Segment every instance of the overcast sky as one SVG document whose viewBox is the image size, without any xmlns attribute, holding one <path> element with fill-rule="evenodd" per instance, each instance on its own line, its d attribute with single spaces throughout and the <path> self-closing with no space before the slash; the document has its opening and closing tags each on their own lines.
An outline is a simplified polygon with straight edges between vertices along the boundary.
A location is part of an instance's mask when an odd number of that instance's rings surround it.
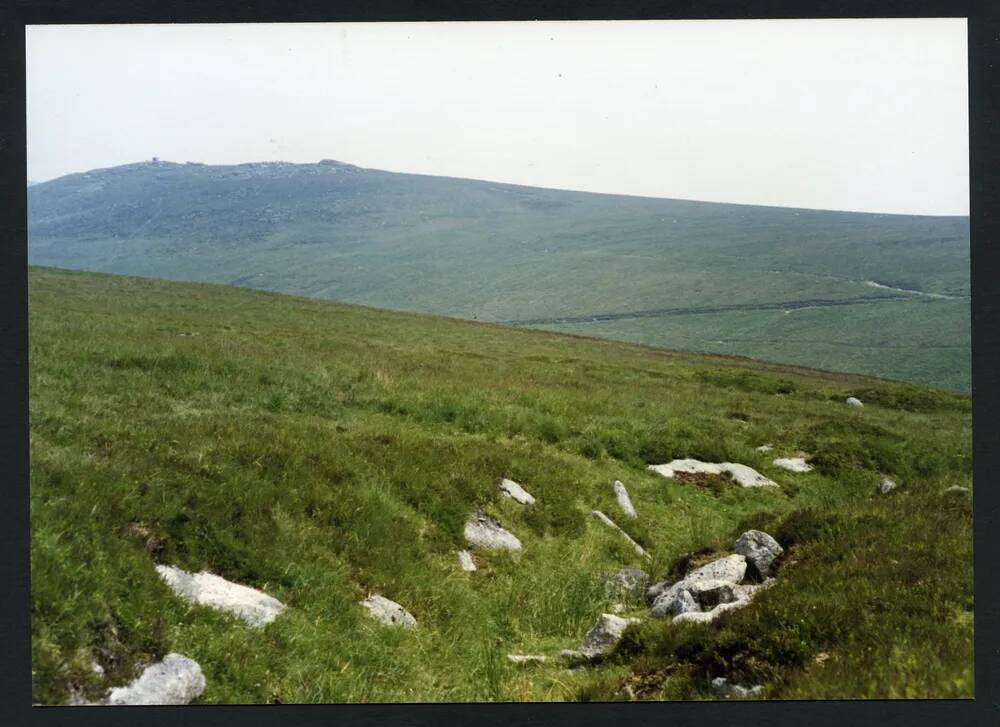
<svg viewBox="0 0 1000 727">
<path fill-rule="evenodd" d="M 64 174 L 148 159 L 224 164 L 264 160 L 311 162 L 329 157 L 367 167 L 601 192 L 814 208 L 931 214 L 968 214 L 968 124 L 965 19 L 906 20 L 677 21 L 233 25 L 33 26 L 27 29 L 28 180 L 44 181 Z"/>
</svg>

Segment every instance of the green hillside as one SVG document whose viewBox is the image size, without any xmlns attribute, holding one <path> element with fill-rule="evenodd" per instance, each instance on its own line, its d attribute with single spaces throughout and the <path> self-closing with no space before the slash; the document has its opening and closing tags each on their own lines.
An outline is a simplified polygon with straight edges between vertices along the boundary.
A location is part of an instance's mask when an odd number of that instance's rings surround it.
<svg viewBox="0 0 1000 727">
<path fill-rule="evenodd" d="M 33 702 L 96 699 L 169 651 L 198 661 L 208 682 L 200 703 L 670 699 L 711 699 L 710 677 L 763 685 L 763 698 L 972 697 L 972 511 L 969 493 L 946 488 L 971 486 L 971 419 L 969 398 L 913 385 L 449 319 L 390 312 L 265 292 L 33 267 L 29 272 Z M 748 527 L 772 533 L 785 548 L 772 587 L 710 625 L 650 618 L 640 598 L 624 601 L 625 615 L 642 618 L 605 662 L 572 672 L 552 657 L 574 647 L 617 598 L 606 593 L 603 578 L 625 564 L 643 567 L 655 580 L 728 549 Z M 189 606 L 171 593 L 153 569 L 158 562 L 212 573 L 266 591 L 288 608 L 261 631 L 205 606 Z M 723 477 L 664 479 L 645 467 L 683 457 L 746 463 L 778 483 L 778 488 L 742 489 Z M 477 572 L 459 568 L 463 523 L 479 507 L 522 539 L 522 553 L 476 552 Z M 384 627 L 367 616 L 358 602 L 372 592 L 404 604 L 418 622 L 413 630 Z M 597 508 L 610 515 L 651 554 L 648 562 L 588 513 Z M 538 501 L 527 507 L 500 496 L 500 477 L 519 481 Z M 811 458 L 816 470 L 801 475 L 773 467 L 771 457 L 798 454 Z M 627 486 L 639 518 L 623 520 L 611 490 L 616 478 Z M 506 659 L 509 653 L 548 655 L 544 664 L 517 667 Z M 900 484 L 887 495 L 875 491 L 883 474 Z M 863 409 L 845 405 L 847 395 L 863 398 Z"/>
<path fill-rule="evenodd" d="M 388 308 L 526 325 L 686 350 L 731 354 L 906 380 L 967 392 L 970 388 L 969 219 L 801 210 L 582 193 L 363 169 L 342 163 L 211 166 L 159 162 L 135 164 L 67 176 L 29 188 L 29 260 L 35 264 L 181 280 L 224 283 Z"/>
</svg>

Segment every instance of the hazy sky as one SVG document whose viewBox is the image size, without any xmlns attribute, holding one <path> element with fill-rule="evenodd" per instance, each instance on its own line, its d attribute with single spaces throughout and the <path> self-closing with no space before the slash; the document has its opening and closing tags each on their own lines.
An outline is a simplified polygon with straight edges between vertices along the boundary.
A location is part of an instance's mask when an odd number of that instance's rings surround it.
<svg viewBox="0 0 1000 727">
<path fill-rule="evenodd" d="M 227 163 L 266 160 L 310 162 L 329 157 L 367 167 L 602 192 L 800 207 L 931 214 L 968 214 L 968 124 L 965 19 L 906 20 L 679 21 L 228 25 L 36 26 L 27 29 L 28 179 L 42 181 L 73 172 L 149 159 Z"/>
</svg>

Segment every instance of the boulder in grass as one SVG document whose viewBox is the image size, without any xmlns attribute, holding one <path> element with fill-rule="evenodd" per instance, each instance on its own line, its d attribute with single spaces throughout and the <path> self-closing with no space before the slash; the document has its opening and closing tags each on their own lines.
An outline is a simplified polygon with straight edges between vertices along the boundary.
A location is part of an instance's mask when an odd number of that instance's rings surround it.
<svg viewBox="0 0 1000 727">
<path fill-rule="evenodd" d="M 897 487 L 897 483 L 890 478 L 885 477 L 880 480 L 878 487 L 879 492 L 884 495 L 889 493 Z"/>
<path fill-rule="evenodd" d="M 791 457 L 787 458 L 774 458 L 773 465 L 792 472 L 801 473 L 806 473 L 811 471 L 815 468 L 806 462 L 805 458 L 799 457 Z"/>
<path fill-rule="evenodd" d="M 188 704 L 204 692 L 206 684 L 204 675 L 198 663 L 191 659 L 180 654 L 172 653 L 166 655 L 163 660 L 146 668 L 138 678 L 126 686 L 112 689 L 105 703 L 113 706 L 134 705 L 183 705 Z"/>
<path fill-rule="evenodd" d="M 700 610 L 699 604 L 689 590 L 685 588 L 678 588 L 656 599 L 650 609 L 650 615 L 656 618 L 675 617 L 688 612 L 696 612 Z"/>
<path fill-rule="evenodd" d="M 854 407 L 862 407 L 864 406 L 863 402 L 859 399 L 855 397 L 851 396 L 846 399 L 845 402 L 848 405 Z"/>
<path fill-rule="evenodd" d="M 769 444 L 764 444 L 756 448 L 756 452 L 765 453 L 770 452 L 773 448 L 773 446 Z"/>
<path fill-rule="evenodd" d="M 658 465 L 649 465 L 647 469 L 668 478 L 674 478 L 676 473 L 719 475 L 726 473 L 730 474 L 735 482 L 742 487 L 776 487 L 777 484 L 752 468 L 744 464 L 727 462 L 719 463 L 709 463 L 694 459 L 676 459 L 666 464 Z"/>
<path fill-rule="evenodd" d="M 760 576 L 765 577 L 769 574 L 772 563 L 784 551 L 781 545 L 771 536 L 763 531 L 755 530 L 749 530 L 740 535 L 734 546 L 734 551 L 738 554 L 745 556 L 748 563 L 752 565 Z"/>
<path fill-rule="evenodd" d="M 404 608 L 398 603 L 379 595 L 372 595 L 360 602 L 368 611 L 371 616 L 385 625 L 413 628 L 417 623 L 415 618 Z"/>
<path fill-rule="evenodd" d="M 501 480 L 500 487 L 503 494 L 521 504 L 527 505 L 535 503 L 535 498 L 522 488 L 521 484 L 505 478 Z"/>
<path fill-rule="evenodd" d="M 733 602 L 738 600 L 734 584 L 723 580 L 703 580 L 692 582 L 686 590 L 697 604 L 700 611 L 710 611 L 720 604 Z"/>
<path fill-rule="evenodd" d="M 594 510 L 591 514 L 593 517 L 612 529 L 617 530 L 623 537 L 633 548 L 637 554 L 645 558 L 650 558 L 649 554 L 633 539 L 604 513 L 598 510 Z"/>
<path fill-rule="evenodd" d="M 747 567 L 746 556 L 739 554 L 735 554 L 720 558 L 696 569 L 679 581 L 673 582 L 666 580 L 656 583 L 647 590 L 646 597 L 647 603 L 653 604 L 657 598 L 669 591 L 672 595 L 681 590 L 685 589 L 691 584 L 698 581 L 719 580 L 734 584 L 740 583 L 744 578 Z"/>
<path fill-rule="evenodd" d="M 499 550 L 520 551 L 522 547 L 521 543 L 516 536 L 501 527 L 498 521 L 480 512 L 476 512 L 464 526 L 464 535 L 467 541 L 472 545 L 487 549 Z"/>
<path fill-rule="evenodd" d="M 633 518 L 637 518 L 637 513 L 631 501 L 628 493 L 623 483 L 615 479 L 613 486 L 614 491 L 618 504 L 626 516 Z"/>
<path fill-rule="evenodd" d="M 608 655 L 619 642 L 626 628 L 633 623 L 639 623 L 638 619 L 628 619 L 606 613 L 601 615 L 599 621 L 586 635 L 579 650 L 584 657 L 591 661 L 599 660 Z"/>
<path fill-rule="evenodd" d="M 284 604 L 266 593 L 247 586 L 231 582 L 213 574 L 204 571 L 193 574 L 176 567 L 167 565 L 157 565 L 156 570 L 159 575 L 176 594 L 190 603 L 209 607 L 229 613 L 240 618 L 250 625 L 256 627 L 262 627 L 274 620 L 285 608 Z"/>
<path fill-rule="evenodd" d="M 507 657 L 510 662 L 523 666 L 543 663 L 547 661 L 547 657 L 543 655 L 532 655 L 508 654 Z"/>
</svg>

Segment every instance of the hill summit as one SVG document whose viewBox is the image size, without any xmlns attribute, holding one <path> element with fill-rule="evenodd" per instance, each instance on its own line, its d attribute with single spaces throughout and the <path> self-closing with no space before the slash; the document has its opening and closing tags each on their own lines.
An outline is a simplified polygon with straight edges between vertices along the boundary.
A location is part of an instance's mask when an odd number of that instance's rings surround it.
<svg viewBox="0 0 1000 727">
<path fill-rule="evenodd" d="M 687 350 L 751 356 L 759 359 L 895 378 L 966 391 L 970 386 L 969 218 L 870 214 L 766 207 L 577 192 L 367 169 L 331 159 L 311 164 L 264 162 L 222 166 L 156 160 L 70 175 L 29 187 L 29 260 L 34 264 L 202 282 L 216 282 L 396 309 L 515 324 Z"/>
</svg>

